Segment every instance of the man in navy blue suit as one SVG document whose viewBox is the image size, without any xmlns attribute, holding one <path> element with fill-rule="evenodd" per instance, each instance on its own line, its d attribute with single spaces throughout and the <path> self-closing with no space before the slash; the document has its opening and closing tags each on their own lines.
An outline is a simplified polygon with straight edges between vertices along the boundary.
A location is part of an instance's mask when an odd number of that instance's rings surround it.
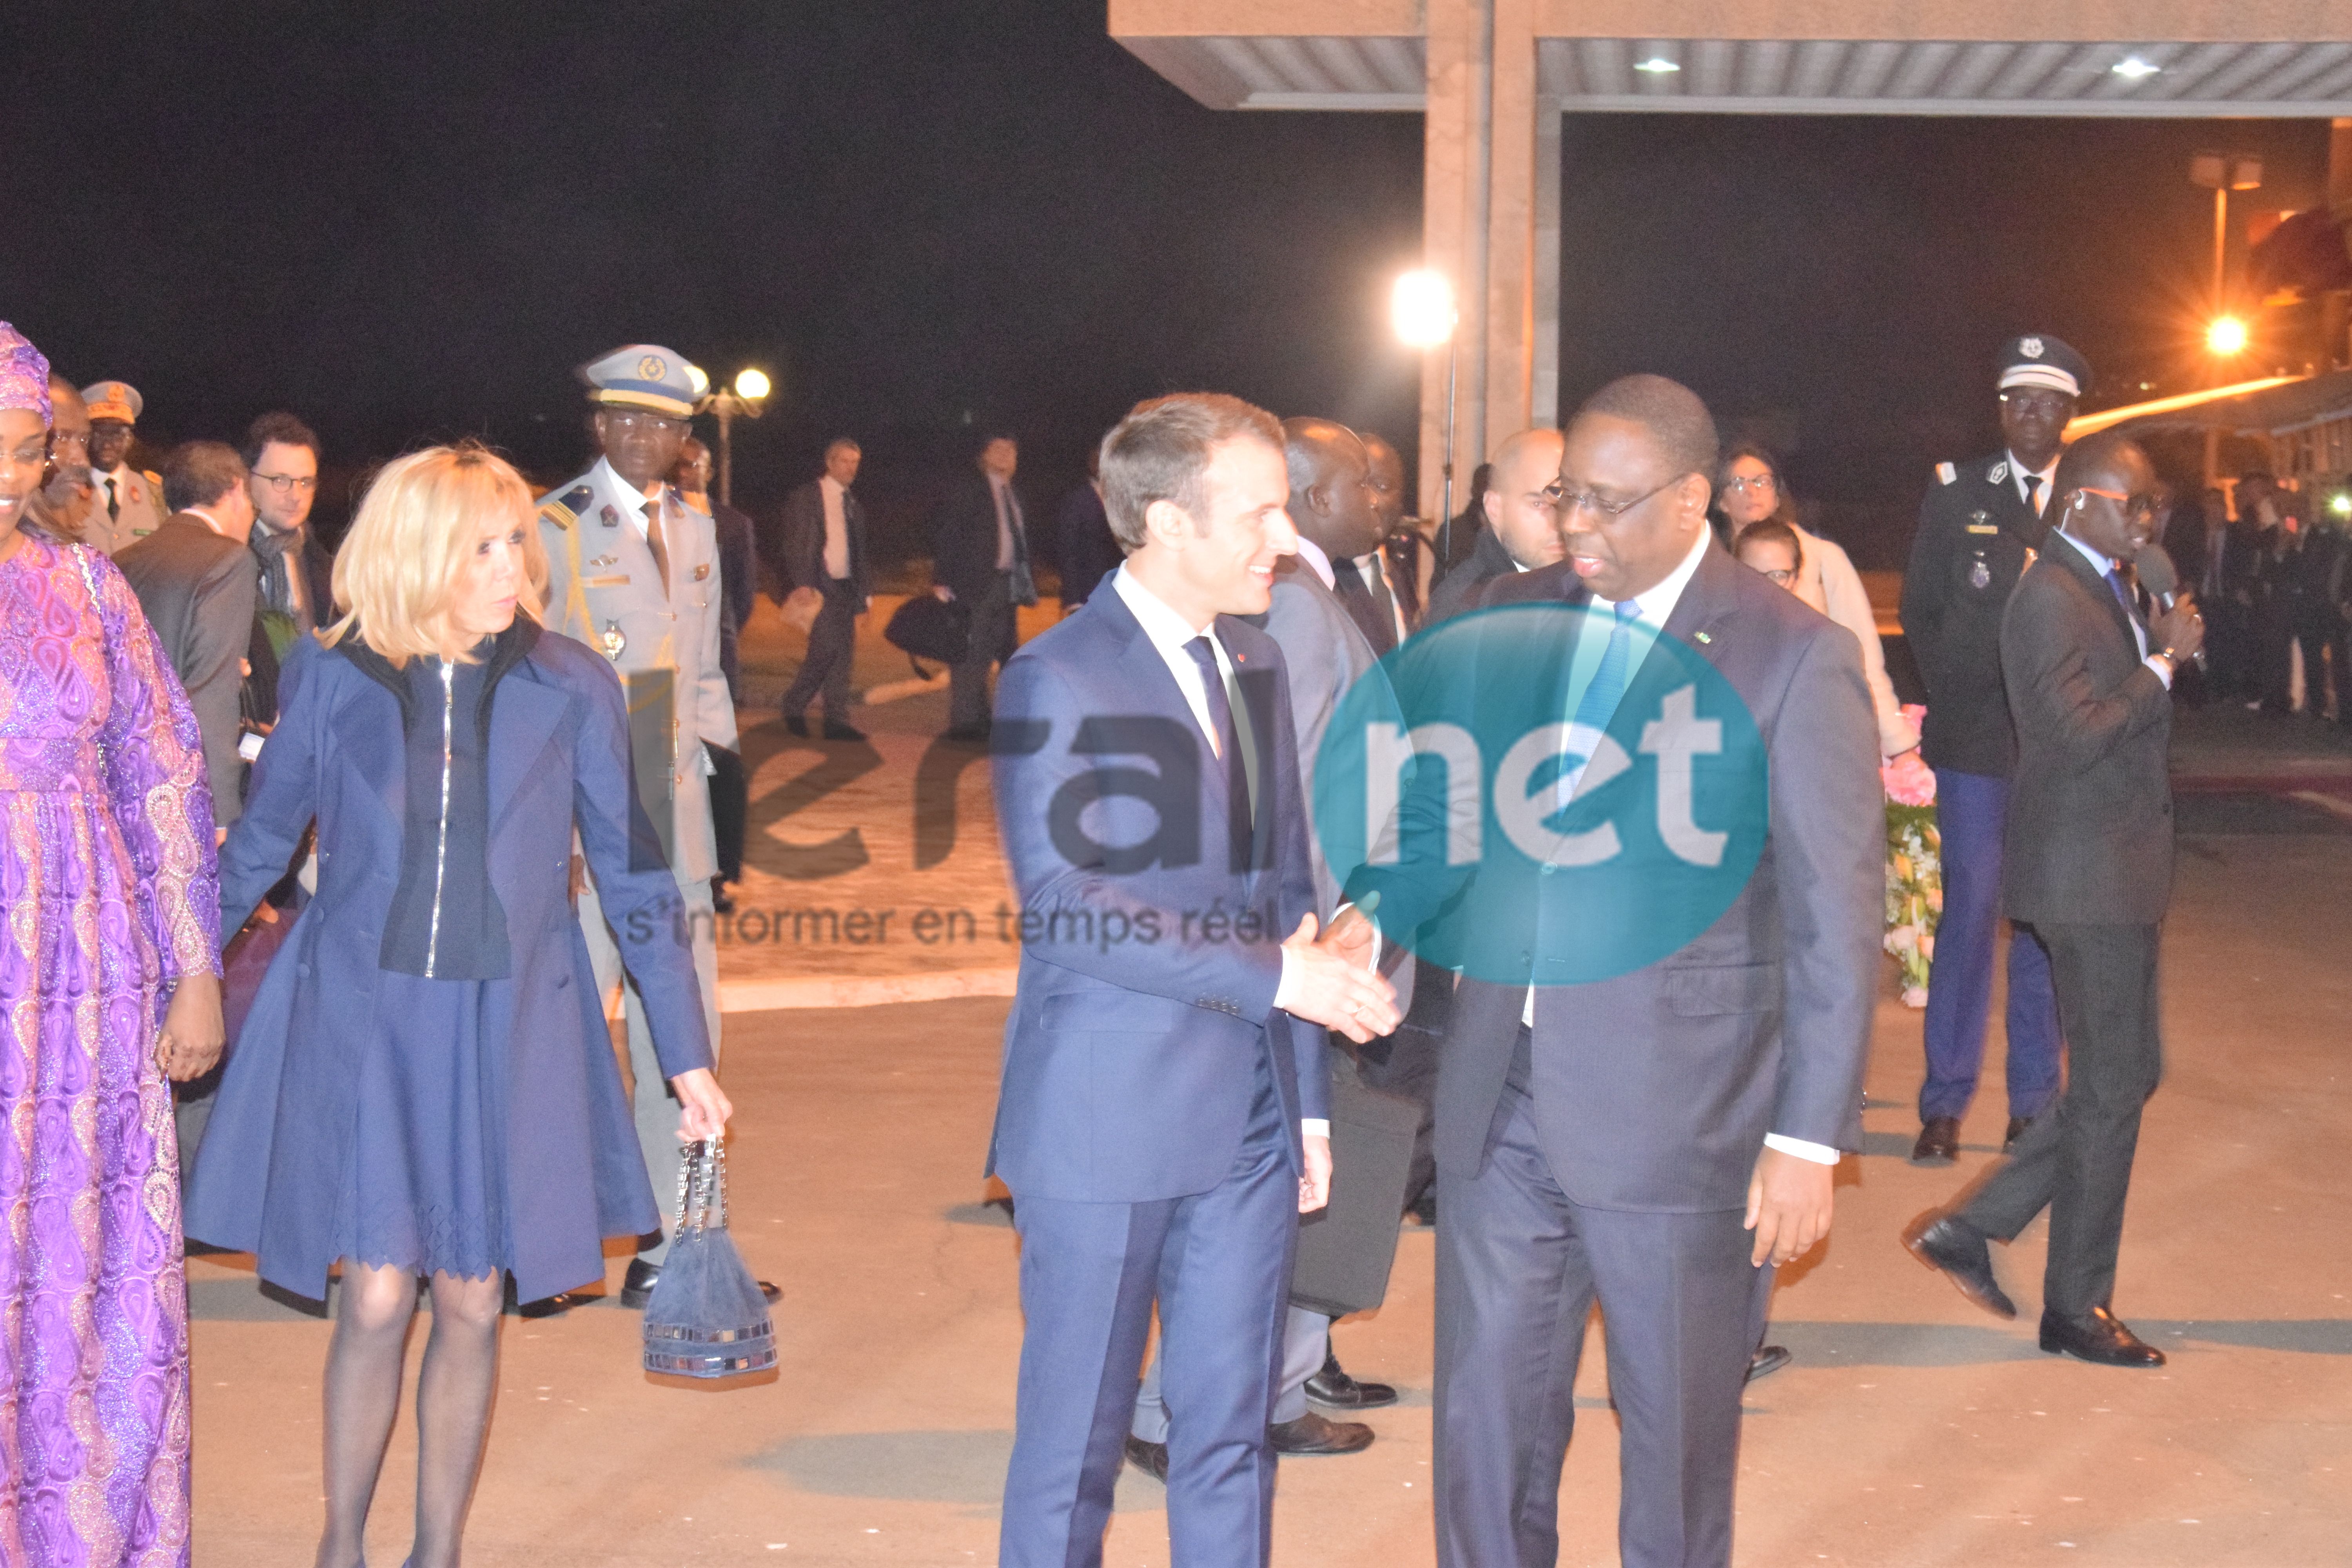
<svg viewBox="0 0 2352 1568">
<path fill-rule="evenodd" d="M 1106 510 L 1127 559 L 1075 613 L 1007 661 L 997 691 L 992 775 L 1001 834 L 1021 898 L 1023 952 L 989 1166 L 1015 1194 L 1025 1329 L 999 1557 L 1005 1568 L 1097 1565 L 1155 1301 L 1161 1323 L 1162 1391 L 1170 1413 L 1168 1505 L 1172 1563 L 1225 1567 L 1269 1558 L 1276 1457 L 1268 1443 L 1297 1215 L 1326 1202 L 1330 1171 L 1325 1026 L 1361 1042 L 1395 1027 L 1393 993 L 1370 967 L 1371 931 L 1362 921 L 1319 942 L 1296 748 L 1279 647 L 1237 617 L 1266 610 L 1276 560 L 1295 549 L 1282 432 L 1271 415 L 1223 395 L 1186 394 L 1139 404 L 1101 444 Z"/>
</svg>

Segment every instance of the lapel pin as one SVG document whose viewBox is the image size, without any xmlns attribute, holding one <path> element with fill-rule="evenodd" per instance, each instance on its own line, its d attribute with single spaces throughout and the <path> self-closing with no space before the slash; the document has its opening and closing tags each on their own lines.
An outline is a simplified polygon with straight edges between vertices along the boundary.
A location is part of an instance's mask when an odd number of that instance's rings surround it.
<svg viewBox="0 0 2352 1568">
<path fill-rule="evenodd" d="M 1711 633 L 1702 630 L 1694 634 L 1697 641 L 1703 644 L 1712 644 Z"/>
</svg>

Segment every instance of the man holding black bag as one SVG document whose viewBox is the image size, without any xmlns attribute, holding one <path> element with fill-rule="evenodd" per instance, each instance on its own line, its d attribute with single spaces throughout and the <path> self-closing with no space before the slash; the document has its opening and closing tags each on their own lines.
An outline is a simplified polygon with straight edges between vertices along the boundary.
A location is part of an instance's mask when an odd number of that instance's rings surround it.
<svg viewBox="0 0 2352 1568">
<path fill-rule="evenodd" d="M 932 521 L 934 595 L 963 606 L 969 616 L 969 637 L 962 657 L 951 663 L 949 740 L 974 742 L 986 741 L 992 725 L 989 679 L 992 667 L 1009 658 L 1018 643 L 1017 609 L 1036 603 L 1023 501 L 1013 481 L 1018 460 L 1018 441 L 1012 435 L 994 434 L 985 437 L 977 457 L 978 474 L 959 483 Z"/>
</svg>

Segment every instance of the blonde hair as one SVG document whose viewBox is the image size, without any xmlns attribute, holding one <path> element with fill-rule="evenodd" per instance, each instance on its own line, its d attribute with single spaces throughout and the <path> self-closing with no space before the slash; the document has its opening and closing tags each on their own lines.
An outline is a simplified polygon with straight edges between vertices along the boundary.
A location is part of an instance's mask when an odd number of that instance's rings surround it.
<svg viewBox="0 0 2352 1568">
<path fill-rule="evenodd" d="M 341 618 L 317 635 L 330 647 L 356 629 L 362 641 L 398 667 L 411 657 L 435 656 L 459 639 L 448 623 L 454 586 L 480 522 L 506 519 L 521 531 L 524 574 L 517 607 L 538 619 L 549 576 L 530 489 L 513 467 L 486 447 L 471 441 L 412 453 L 385 465 L 373 479 L 334 561 L 331 591 Z"/>
</svg>

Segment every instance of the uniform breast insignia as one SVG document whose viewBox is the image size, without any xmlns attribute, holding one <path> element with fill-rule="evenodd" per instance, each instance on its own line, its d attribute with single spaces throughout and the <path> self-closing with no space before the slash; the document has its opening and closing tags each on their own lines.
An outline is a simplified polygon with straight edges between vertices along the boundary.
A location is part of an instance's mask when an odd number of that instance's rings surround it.
<svg viewBox="0 0 2352 1568">
<path fill-rule="evenodd" d="M 587 566 L 592 569 L 600 569 L 616 564 L 618 561 L 617 555 L 608 553 L 594 558 L 586 563 Z"/>
<path fill-rule="evenodd" d="M 1989 587 L 1991 581 L 1991 574 L 1988 563 L 1982 555 L 1979 554 L 1972 563 L 1969 573 L 1969 583 L 1972 588 L 1980 591 Z"/>
<path fill-rule="evenodd" d="M 627 646 L 627 638 L 616 621 L 608 620 L 599 636 L 599 641 L 609 660 L 617 662 Z"/>
<path fill-rule="evenodd" d="M 590 577 L 583 579 L 582 585 L 586 588 L 605 588 L 625 586 L 630 583 L 631 577 L 627 573 Z"/>
<path fill-rule="evenodd" d="M 2005 459 L 1997 461 L 1986 475 L 1988 482 L 1997 484 L 2004 482 L 2009 475 L 2009 467 Z"/>
<path fill-rule="evenodd" d="M 1979 510 L 1969 512 L 1967 531 L 1973 534 L 1996 534 L 2000 531 L 1999 525 L 1990 522 L 1988 511 Z"/>
<path fill-rule="evenodd" d="M 603 526 L 608 529 L 617 528 L 620 521 L 620 515 L 616 508 L 608 503 L 601 507 L 600 519 Z"/>
<path fill-rule="evenodd" d="M 1957 469 L 1955 464 L 1948 462 L 1941 462 L 1935 467 L 1939 484 L 1949 485 L 1955 482 L 1957 478 Z"/>
<path fill-rule="evenodd" d="M 698 564 L 694 569 L 691 575 L 691 580 L 698 582 L 705 581 L 709 576 L 710 572 L 710 566 L 708 563 Z"/>
</svg>

